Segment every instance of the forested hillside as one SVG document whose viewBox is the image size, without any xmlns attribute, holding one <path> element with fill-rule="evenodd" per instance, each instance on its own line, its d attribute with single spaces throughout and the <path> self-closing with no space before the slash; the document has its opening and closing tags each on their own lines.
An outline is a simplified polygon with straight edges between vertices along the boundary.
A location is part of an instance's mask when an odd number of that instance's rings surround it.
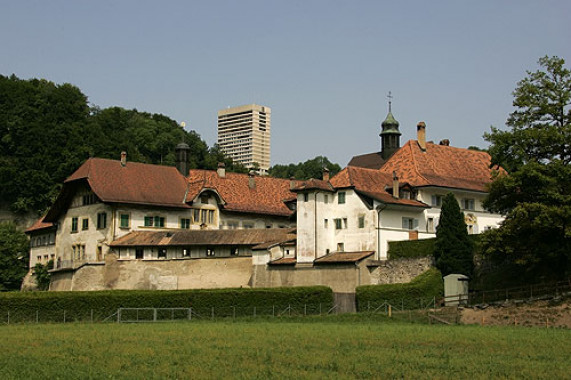
<svg viewBox="0 0 571 380">
<path fill-rule="evenodd" d="M 46 80 L 23 80 L 14 76 L 8 77 L 0 75 L 0 202 L 16 212 L 43 211 L 49 206 L 58 192 L 63 181 L 89 157 L 119 159 L 121 150 L 128 152 L 129 160 L 156 164 L 171 165 L 175 164 L 174 149 L 179 142 L 185 141 L 191 148 L 190 168 L 216 169 L 218 162 L 224 161 L 228 170 L 245 172 L 245 168 L 232 164 L 232 160 L 226 159 L 216 146 L 210 148 L 195 131 L 185 132 L 175 121 L 164 115 L 147 113 L 115 107 L 104 109 L 90 106 L 86 95 L 78 88 L 69 84 L 58 85 Z"/>
</svg>

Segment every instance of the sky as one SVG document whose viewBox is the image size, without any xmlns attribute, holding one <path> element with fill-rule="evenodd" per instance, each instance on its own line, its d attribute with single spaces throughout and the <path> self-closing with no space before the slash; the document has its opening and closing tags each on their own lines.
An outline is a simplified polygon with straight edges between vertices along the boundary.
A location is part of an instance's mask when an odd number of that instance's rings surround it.
<svg viewBox="0 0 571 380">
<path fill-rule="evenodd" d="M 167 115 L 198 133 L 211 146 L 217 141 L 217 111 L 227 107 L 254 103 L 271 107 L 271 164 L 297 163 L 321 155 L 344 167 L 353 155 L 380 151 L 380 125 L 387 115 L 389 90 L 392 95 L 392 113 L 400 123 L 401 144 L 416 137 L 417 122 L 425 120 L 427 140 L 449 139 L 453 147 L 488 146 L 482 135 L 494 126 L 502 129 L 512 108 L 512 91 L 528 71 L 538 70 L 537 59 L 548 54 L 571 61 L 571 0 L 468 1 L 325 1 L 309 0 L 267 1 L 243 0 L 239 1 L 49 0 L 0 0 L 0 75 L 15 75 L 22 79 L 43 78 L 59 84 L 70 83 L 80 88 L 91 104 L 104 108 L 114 106 Z"/>
</svg>

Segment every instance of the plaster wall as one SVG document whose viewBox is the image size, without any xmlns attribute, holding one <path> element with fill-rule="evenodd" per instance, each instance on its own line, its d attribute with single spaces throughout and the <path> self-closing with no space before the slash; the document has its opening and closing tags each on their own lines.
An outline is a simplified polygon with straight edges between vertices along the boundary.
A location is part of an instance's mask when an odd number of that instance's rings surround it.
<svg viewBox="0 0 571 380">
<path fill-rule="evenodd" d="M 249 287 L 252 274 L 251 258 L 247 257 L 208 259 L 149 260 L 119 260 L 112 254 L 107 256 L 104 264 L 87 264 L 73 271 L 67 271 L 53 272 L 50 290 L 59 291 L 89 291 L 114 289 L 137 290 L 165 290 Z"/>
</svg>

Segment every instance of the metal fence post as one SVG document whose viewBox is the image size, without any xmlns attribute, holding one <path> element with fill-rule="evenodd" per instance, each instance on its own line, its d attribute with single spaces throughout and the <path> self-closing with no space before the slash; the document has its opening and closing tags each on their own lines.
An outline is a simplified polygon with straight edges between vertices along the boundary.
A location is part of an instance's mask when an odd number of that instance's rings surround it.
<svg viewBox="0 0 571 380">
<path fill-rule="evenodd" d="M 275 305 L 273 305 L 272 308 L 272 316 L 275 317 Z"/>
<path fill-rule="evenodd" d="M 91 323 L 93 323 L 93 309 L 91 309 Z"/>
<path fill-rule="evenodd" d="M 36 310 L 36 323 L 40 322 L 39 321 L 39 310 Z"/>
<path fill-rule="evenodd" d="M 119 308 L 117 312 L 117 323 L 120 323 L 121 319 L 121 308 Z"/>
<path fill-rule="evenodd" d="M 10 311 L 8 311 L 7 314 L 7 324 L 10 324 Z"/>
<path fill-rule="evenodd" d="M 235 319 L 236 315 L 236 308 L 237 307 L 233 306 L 233 319 Z"/>
<path fill-rule="evenodd" d="M 307 304 L 304 304 L 304 314 L 306 317 L 307 313 Z"/>
<path fill-rule="evenodd" d="M 211 310 L 211 319 L 214 319 L 214 307 L 212 307 Z"/>
<path fill-rule="evenodd" d="M 157 318 L 157 310 L 155 307 L 153 310 L 153 321 L 156 322 Z"/>
<path fill-rule="evenodd" d="M 63 314 L 63 323 L 66 323 L 66 312 L 64 309 Z"/>
<path fill-rule="evenodd" d="M 253 310 L 253 316 L 256 317 L 256 308 L 254 305 Z"/>
<path fill-rule="evenodd" d="M 188 320 L 192 320 L 192 307 L 188 309 Z"/>
</svg>

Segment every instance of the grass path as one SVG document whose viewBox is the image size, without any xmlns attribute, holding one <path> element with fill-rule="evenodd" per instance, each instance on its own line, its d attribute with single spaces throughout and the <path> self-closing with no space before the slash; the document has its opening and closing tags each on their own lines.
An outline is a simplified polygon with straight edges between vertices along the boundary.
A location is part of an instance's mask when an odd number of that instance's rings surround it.
<svg viewBox="0 0 571 380">
<path fill-rule="evenodd" d="M 293 322 L 267 321 L 207 322 L 148 324 L 110 324 L 20 325 L 0 326 L 0 379 L 89 378 L 238 378 L 251 379 L 284 378 L 288 379 L 311 378 L 501 378 L 533 378 L 562 379 L 571 377 L 571 331 L 559 329 L 459 326 L 436 326 L 390 323 L 372 320 L 359 322 L 333 319 L 322 323 L 315 320 Z"/>
</svg>

